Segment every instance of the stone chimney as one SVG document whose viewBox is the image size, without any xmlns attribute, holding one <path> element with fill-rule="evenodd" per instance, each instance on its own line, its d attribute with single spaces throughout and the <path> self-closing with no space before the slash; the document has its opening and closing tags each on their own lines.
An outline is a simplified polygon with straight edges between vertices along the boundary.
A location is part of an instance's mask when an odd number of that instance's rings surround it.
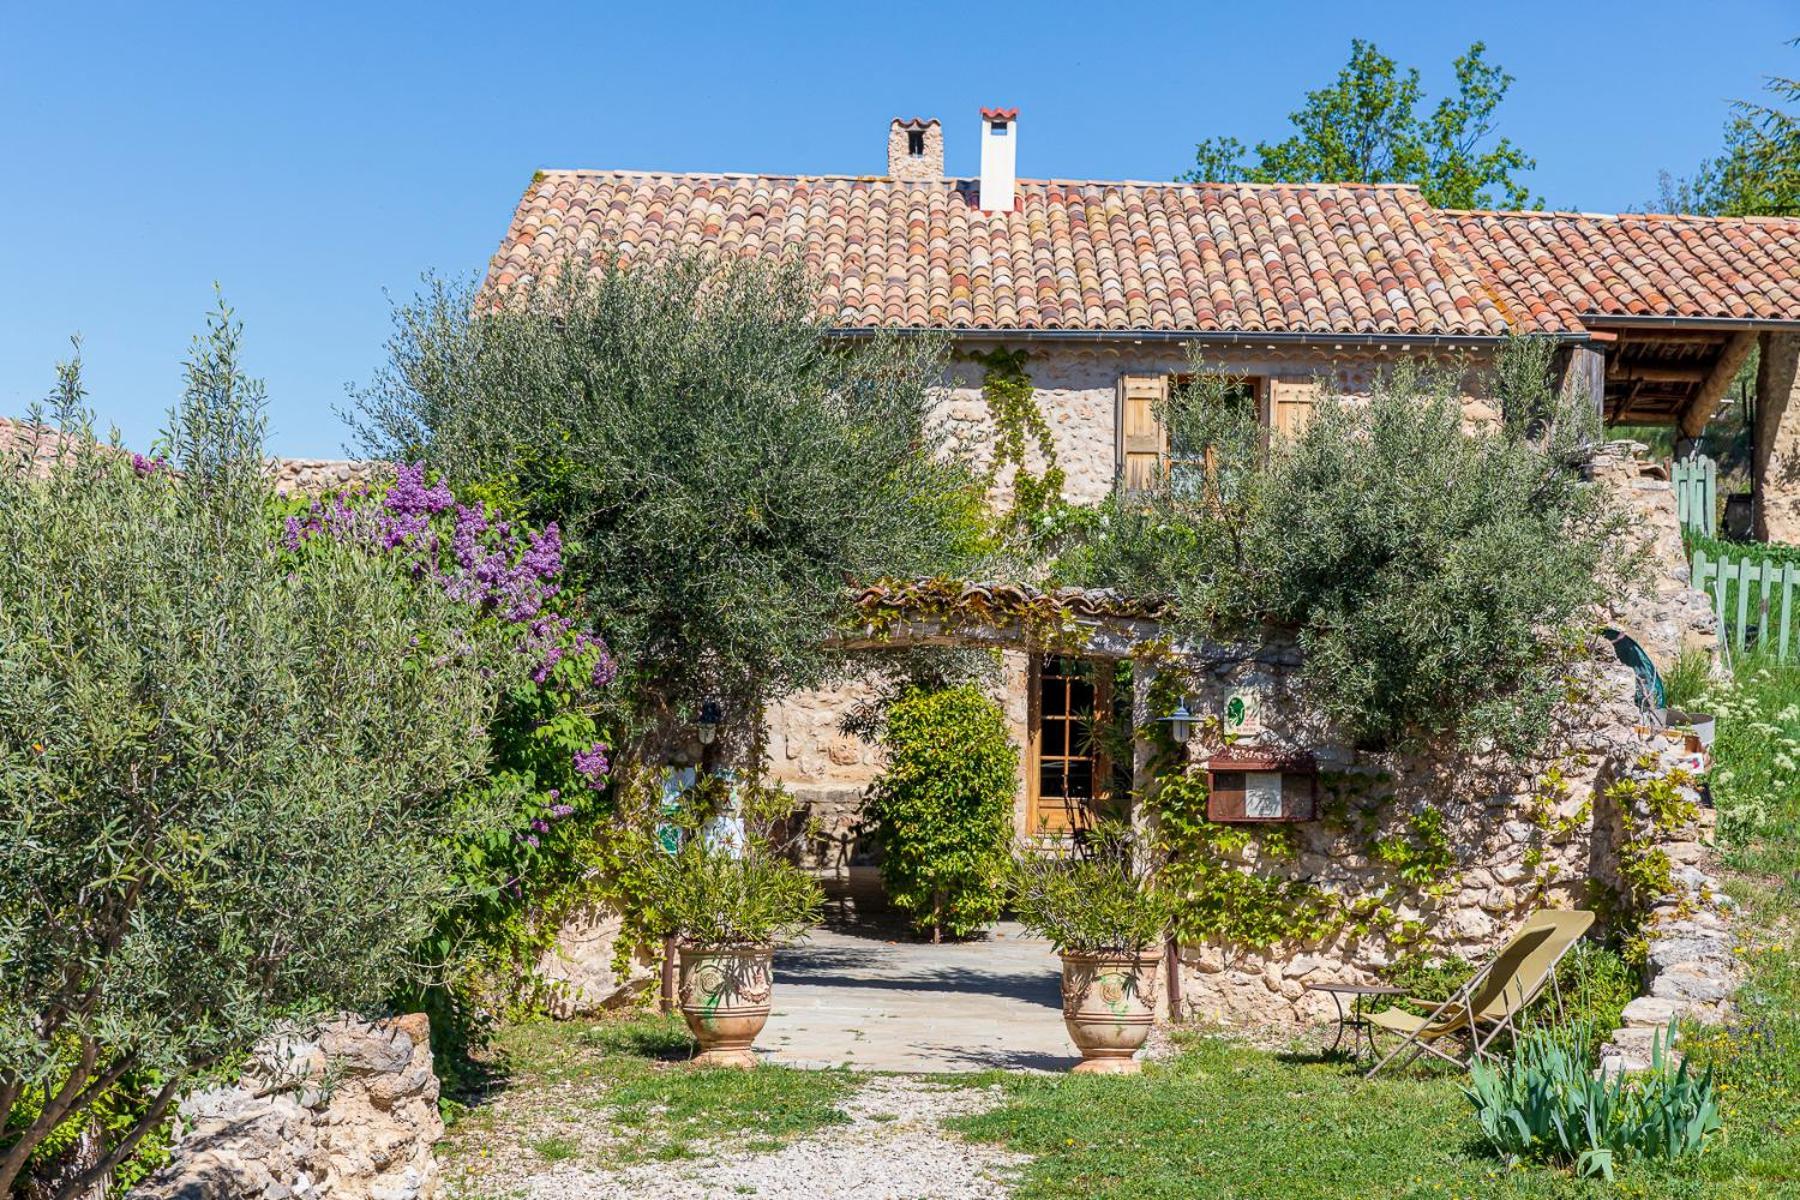
<svg viewBox="0 0 1800 1200">
<path fill-rule="evenodd" d="M 915 117 L 907 121 L 897 117 L 891 121 L 888 144 L 888 177 L 898 181 L 940 181 L 944 175 L 944 145 L 941 125 L 937 119 L 925 120 Z"/>
<path fill-rule="evenodd" d="M 1012 211 L 1016 203 L 1016 137 L 1018 108 L 981 108 L 982 123 L 978 206 L 983 211 Z"/>
</svg>

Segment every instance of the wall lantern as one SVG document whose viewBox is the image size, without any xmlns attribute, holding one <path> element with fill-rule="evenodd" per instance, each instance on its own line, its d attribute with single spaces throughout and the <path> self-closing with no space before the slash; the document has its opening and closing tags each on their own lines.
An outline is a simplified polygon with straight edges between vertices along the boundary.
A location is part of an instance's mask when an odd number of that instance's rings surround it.
<svg viewBox="0 0 1800 1200">
<path fill-rule="evenodd" d="M 1193 713 L 1185 701 L 1180 701 L 1172 715 L 1159 719 L 1169 725 L 1169 732 L 1177 745 L 1187 743 L 1192 736 L 1195 720 Z"/>
<path fill-rule="evenodd" d="M 697 723 L 699 740 L 704 746 L 714 743 L 718 728 L 722 721 L 722 706 L 717 699 L 707 699 L 702 703 Z"/>
<path fill-rule="evenodd" d="M 1312 821 L 1316 814 L 1318 769 L 1312 755 L 1250 748 L 1239 748 L 1214 754 L 1207 766 L 1209 778 L 1207 818 L 1216 822 L 1243 823 Z"/>
</svg>

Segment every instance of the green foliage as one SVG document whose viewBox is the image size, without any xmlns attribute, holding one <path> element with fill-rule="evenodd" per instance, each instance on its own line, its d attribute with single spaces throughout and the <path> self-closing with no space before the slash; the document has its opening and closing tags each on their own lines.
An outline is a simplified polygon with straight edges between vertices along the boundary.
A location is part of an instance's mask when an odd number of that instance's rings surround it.
<svg viewBox="0 0 1800 1200">
<path fill-rule="evenodd" d="M 985 353 L 971 353 L 971 359 L 985 367 L 982 390 L 994 431 L 994 453 L 986 477 L 990 488 L 1003 470 L 1012 467 L 1013 506 L 1005 519 L 1028 538 L 1040 533 L 1061 506 L 1066 474 L 1058 464 L 1052 432 L 1036 401 L 1036 391 L 1026 367 L 1027 351 L 998 348 Z M 1043 467 L 1035 476 L 1028 467 L 1028 446 L 1035 446 Z"/>
<path fill-rule="evenodd" d="M 1154 859 L 1125 826 L 1102 821 L 1067 858 L 1025 848 L 1013 858 L 1008 888 L 1015 917 L 1027 930 L 1050 941 L 1059 952 L 1094 953 L 1106 952 L 1137 953 L 1162 944 L 1172 920 L 1173 899 L 1161 886 Z"/>
<path fill-rule="evenodd" d="M 657 892 L 657 917 L 664 932 L 680 939 L 684 944 L 707 949 L 773 945 L 797 937 L 816 922 L 823 896 L 817 882 L 800 868 L 763 847 L 750 847 L 740 855 L 696 838 L 652 865 L 651 874 Z"/>
<path fill-rule="evenodd" d="M 1262 950 L 1286 942 L 1301 942 L 1321 937 L 1342 927 L 1345 918 L 1336 900 L 1309 881 L 1281 877 L 1279 864 L 1296 856 L 1291 832 L 1285 828 L 1216 823 L 1206 819 L 1207 782 L 1202 774 L 1171 774 L 1160 777 L 1151 798 L 1156 810 L 1158 847 L 1164 860 L 1157 885 L 1169 896 L 1173 933 L 1185 944 L 1200 944 L 1216 939 L 1235 946 Z"/>
<path fill-rule="evenodd" d="M 585 593 L 624 669 L 635 738 L 690 721 L 705 698 L 723 699 L 734 753 L 747 758 L 751 718 L 765 698 L 822 682 L 844 663 L 821 635 L 847 614 L 846 580 L 962 574 L 983 547 L 979 481 L 946 453 L 928 418 L 943 366 L 943 346 L 931 338 L 884 336 L 849 343 L 829 336 L 801 267 L 685 259 L 629 268 L 571 263 L 549 280 L 520 286 L 500 308 L 478 307 L 466 289 L 437 285 L 398 314 L 389 367 L 357 397 L 356 428 L 376 454 L 415 449 L 459 486 L 480 480 L 501 500 L 540 525 L 557 520 L 568 544 L 573 582 Z"/>
<path fill-rule="evenodd" d="M 1800 214 L 1800 114 L 1782 106 L 1800 103 L 1800 80 L 1773 74 L 1765 78 L 1764 90 L 1774 98 L 1770 103 L 1736 100 L 1724 131 L 1722 153 L 1702 162 L 1692 176 L 1678 179 L 1663 171 L 1656 209 L 1663 212 L 1729 216 L 1789 216 Z"/>
<path fill-rule="evenodd" d="M 506 803 L 463 804 L 489 753 L 484 731 L 515 668 L 501 651 L 466 628 L 461 605 L 437 589 L 417 587 L 403 563 L 335 543 L 295 564 L 274 552 L 262 446 L 263 392 L 240 372 L 239 331 L 222 306 L 188 362 L 186 393 L 170 416 L 165 465 L 92 444 L 77 362 L 63 368 L 54 430 L 40 436 L 62 454 L 43 479 L 28 472 L 32 446 L 0 472 L 0 632 L 0 1129 L 0 1192 L 8 1191 L 47 1133 L 89 1121 L 125 1078 L 153 1087 L 130 1130 L 110 1129 L 106 1155 L 61 1190 L 71 1196 L 130 1155 L 192 1075 L 228 1061 L 282 1019 L 378 1003 L 411 968 L 411 955 L 457 887 L 448 846 L 513 817 Z M 20 1132 L 13 1111 L 28 1092 L 48 1097 L 41 1120 Z"/>
<path fill-rule="evenodd" d="M 1400 879 L 1415 887 L 1427 889 L 1446 885 L 1449 872 L 1456 866 L 1456 858 L 1445 829 L 1443 813 L 1436 808 L 1424 808 L 1405 817 L 1405 831 L 1377 839 L 1375 845 L 1376 858 L 1393 868 Z"/>
<path fill-rule="evenodd" d="M 1426 115 L 1417 110 L 1424 97 L 1417 68 L 1402 70 L 1372 43 L 1354 38 L 1350 58 L 1333 84 L 1307 93 L 1305 107 L 1289 115 L 1295 132 L 1284 141 L 1256 145 L 1254 162 L 1245 163 L 1246 148 L 1232 136 L 1208 138 L 1196 147 L 1196 166 L 1183 178 L 1196 182 L 1393 182 L 1417 184 L 1429 204 L 1453 208 L 1492 207 L 1495 188 L 1502 204 L 1518 209 L 1533 204 L 1517 174 L 1535 169 L 1536 161 L 1503 137 L 1494 139 L 1497 110 L 1515 79 L 1485 59 L 1485 45 L 1478 41 L 1454 61 L 1458 93 L 1444 98 Z"/>
<path fill-rule="evenodd" d="M 1649 1073 L 1596 1079 L 1585 1048 L 1591 1032 L 1578 1027 L 1567 1031 L 1541 1028 L 1523 1035 L 1510 1058 L 1497 1063 L 1475 1062 L 1466 1091 L 1486 1140 L 1500 1153 L 1514 1159 L 1535 1159 L 1572 1167 L 1581 1175 L 1613 1178 L 1618 1164 L 1631 1159 L 1671 1160 L 1700 1153 L 1708 1138 L 1721 1130 L 1718 1099 L 1711 1070 L 1693 1078 L 1685 1061 L 1676 1067 L 1659 1034 L 1653 1045 L 1653 1064 Z M 1675 1032 L 1672 1025 L 1667 1038 L 1672 1044 Z"/>
<path fill-rule="evenodd" d="M 1197 637 L 1255 628 L 1266 619 L 1298 627 L 1305 656 L 1306 695 L 1343 734 L 1365 745 L 1396 745 L 1453 735 L 1469 744 L 1536 745 L 1560 696 L 1567 658 L 1582 642 L 1605 572 L 1626 573 L 1612 546 L 1621 519 L 1599 491 L 1543 448 L 1560 443 L 1553 431 L 1520 417 L 1533 435 L 1463 431 L 1458 374 L 1405 365 L 1377 380 L 1366 404 L 1323 398 L 1305 431 L 1263 450 L 1242 417 L 1223 418 L 1207 404 L 1175 404 L 1169 414 L 1172 443 L 1212 447 L 1215 464 L 1203 484 L 1109 502 L 1084 543 L 1058 556 L 1056 579 L 1174 601 L 1177 625 Z M 1502 350 L 1499 366 L 1521 413 L 1555 411 L 1541 396 L 1549 380 L 1525 384 L 1516 343 Z"/>
<path fill-rule="evenodd" d="M 999 705 L 972 684 L 947 690 L 913 692 L 888 708 L 882 739 L 888 763 L 870 790 L 867 813 L 881 854 L 882 877 L 889 900 L 910 915 L 915 927 L 937 939 L 945 932 L 963 937 L 998 918 L 1010 849 L 1013 801 L 1017 791 L 1018 758 Z"/>
<path fill-rule="evenodd" d="M 675 937 L 684 945 L 705 949 L 774 945 L 800 936 L 817 921 L 824 895 L 817 881 L 783 854 L 773 832 L 794 807 L 791 795 L 756 781 L 738 782 L 724 774 L 704 778 L 684 795 L 677 823 L 680 847 L 672 854 L 659 844 L 647 850 L 645 869 L 649 907 L 642 920 L 656 934 Z"/>
<path fill-rule="evenodd" d="M 1691 712 L 1701 702 L 1712 686 L 1713 660 L 1709 653 L 1702 649 L 1686 648 L 1681 651 L 1662 677 L 1666 707 Z"/>
<path fill-rule="evenodd" d="M 1782 663 L 1751 655 L 1738 658 L 1734 676 L 1711 687 L 1701 705 L 1717 717 L 1714 765 L 1708 781 L 1719 813 L 1719 832 L 1735 869 L 1777 882 L 1789 900 L 1800 900 L 1800 664 Z"/>
</svg>

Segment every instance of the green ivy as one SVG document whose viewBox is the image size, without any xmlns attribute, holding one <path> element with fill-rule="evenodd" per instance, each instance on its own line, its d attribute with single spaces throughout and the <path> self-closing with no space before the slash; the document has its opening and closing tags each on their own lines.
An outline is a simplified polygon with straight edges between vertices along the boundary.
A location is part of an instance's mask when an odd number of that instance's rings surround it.
<svg viewBox="0 0 1800 1200">
<path fill-rule="evenodd" d="M 1435 808 L 1424 808 L 1408 816 L 1404 823 L 1404 830 L 1375 840 L 1375 857 L 1392 868 L 1402 881 L 1432 896 L 1442 896 L 1454 882 L 1453 870 L 1456 865 L 1456 857 L 1445 828 L 1443 813 Z"/>
<path fill-rule="evenodd" d="M 998 348 L 985 353 L 972 353 L 971 359 L 985 367 L 982 392 L 994 430 L 994 455 L 987 478 L 989 486 L 1008 465 L 1015 468 L 1013 484 L 1014 502 L 1007 519 L 1019 528 L 1030 531 L 1050 523 L 1061 505 L 1066 476 L 1058 462 L 1051 430 L 1036 400 L 1035 388 L 1026 367 L 1027 351 Z M 1035 444 L 1045 467 L 1041 474 L 1033 476 L 1026 463 L 1029 444 Z"/>
</svg>

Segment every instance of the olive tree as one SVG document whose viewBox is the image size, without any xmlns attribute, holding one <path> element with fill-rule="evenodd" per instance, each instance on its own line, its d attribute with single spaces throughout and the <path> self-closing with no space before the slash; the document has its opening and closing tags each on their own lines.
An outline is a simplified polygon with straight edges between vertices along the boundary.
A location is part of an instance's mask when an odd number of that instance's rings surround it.
<svg viewBox="0 0 1800 1200">
<path fill-rule="evenodd" d="M 330 543 L 299 559 L 279 552 L 262 452 L 263 391 L 239 371 L 239 330 L 222 308 L 196 347 L 165 438 L 166 462 L 93 443 L 76 361 L 63 368 L 53 417 L 0 472 L 0 1195 L 73 1128 L 104 1131 L 98 1159 L 63 1177 L 58 1195 L 78 1195 L 128 1157 L 195 1074 L 223 1067 L 278 1023 L 334 1008 L 377 1004 L 396 982 L 448 894 L 452 836 L 509 817 L 503 796 L 472 809 L 456 799 L 483 767 L 495 695 L 511 667 L 466 631 L 464 607 L 438 589 L 418 586 L 400 559 Z"/>
<path fill-rule="evenodd" d="M 1306 695 L 1335 728 L 1364 745 L 1392 745 L 1450 737 L 1474 744 L 1526 745 L 1543 732 L 1559 697 L 1570 652 L 1594 626 L 1607 579 L 1628 579 L 1631 567 L 1617 539 L 1622 517 L 1598 486 L 1585 482 L 1576 466 L 1593 431 L 1592 405 L 1553 386 L 1543 346 L 1520 340 L 1503 348 L 1490 368 L 1505 417 L 1494 429 L 1466 429 L 1460 399 L 1464 368 L 1406 363 L 1376 378 L 1367 398 L 1322 397 L 1303 432 L 1266 441 L 1252 408 L 1235 402 L 1231 379 L 1196 362 L 1194 383 L 1167 406 L 1171 441 L 1184 455 L 1163 493 L 1124 500 L 1061 551 L 1058 578 L 1173 600 L 1179 624 L 1199 635 L 1253 630 L 1267 620 L 1296 629 L 1305 657 Z"/>
<path fill-rule="evenodd" d="M 843 664 L 826 637 L 846 611 L 847 584 L 881 576 L 959 573 L 979 548 L 982 520 L 980 484 L 946 450 L 931 418 L 945 347 L 929 338 L 834 337 L 819 317 L 815 294 L 799 267 L 678 257 L 632 267 L 575 263 L 497 298 L 438 283 L 397 313 L 389 367 L 356 394 L 351 417 L 369 451 L 388 457 L 422 456 L 463 491 L 472 487 L 539 524 L 556 521 L 565 534 L 573 582 L 584 590 L 620 658 L 639 736 L 692 719 L 707 698 L 721 699 L 740 736 L 753 740 L 756 716 L 766 699 L 825 681 Z"/>
</svg>

